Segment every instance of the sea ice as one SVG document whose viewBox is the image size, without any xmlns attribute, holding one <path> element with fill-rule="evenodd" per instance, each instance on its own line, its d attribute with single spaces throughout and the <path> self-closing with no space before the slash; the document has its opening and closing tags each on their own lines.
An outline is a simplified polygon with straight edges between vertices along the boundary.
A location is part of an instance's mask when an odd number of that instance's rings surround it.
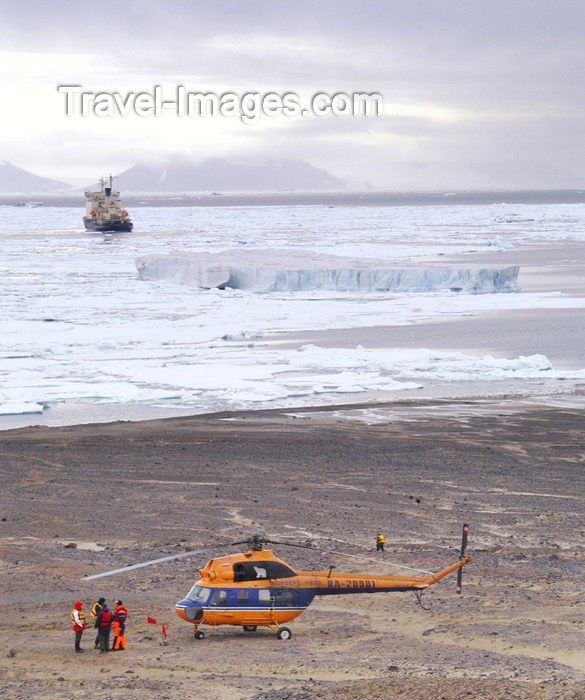
<svg viewBox="0 0 585 700">
<path fill-rule="evenodd" d="M 42 421 L 51 421 L 52 406 L 175 406 L 197 413 L 228 409 L 302 405 L 377 397 L 421 387 L 437 386 L 457 392 L 478 382 L 503 382 L 520 392 L 524 386 L 550 380 L 561 393 L 585 378 L 583 370 L 556 368 L 531 341 L 525 357 L 439 351 L 431 347 L 377 349 L 360 347 L 360 328 L 418 324 L 467 315 L 478 317 L 521 310 L 585 308 L 584 296 L 539 291 L 510 293 L 522 279 L 522 267 L 430 264 L 427 257 L 504 251 L 526 245 L 543 248 L 552 242 L 585 241 L 585 213 L 583 205 L 517 205 L 406 207 L 140 207 L 132 212 L 136 230 L 108 240 L 83 230 L 81 207 L 0 207 L 0 248 L 2 255 L 0 282 L 0 413 L 42 411 Z M 316 344 L 287 350 L 272 339 L 309 331 L 317 339 L 323 330 L 354 329 L 356 348 L 322 347 Z M 135 260 L 146 260 L 140 276 L 158 276 L 147 283 L 138 278 Z"/>
<path fill-rule="evenodd" d="M 15 401 L 0 404 L 0 415 L 3 416 L 29 414 L 38 414 L 43 412 L 44 408 L 42 405 L 34 403 L 30 403 Z"/>
<path fill-rule="evenodd" d="M 438 263 L 415 264 L 357 260 L 305 251 L 257 250 L 251 251 L 228 251 L 216 254 L 174 253 L 141 256 L 135 261 L 140 280 L 163 280 L 187 284 L 199 288 L 224 288 L 248 290 L 264 293 L 277 292 L 303 292 L 321 290 L 340 292 L 390 292 L 394 293 L 450 291 L 476 294 L 518 291 L 518 266 L 492 267 L 469 266 L 461 269 Z"/>
</svg>

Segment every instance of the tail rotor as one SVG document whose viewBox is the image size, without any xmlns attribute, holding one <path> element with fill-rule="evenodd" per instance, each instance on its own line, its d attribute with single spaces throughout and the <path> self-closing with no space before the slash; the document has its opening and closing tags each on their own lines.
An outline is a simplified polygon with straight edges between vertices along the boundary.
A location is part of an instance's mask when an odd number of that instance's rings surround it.
<svg viewBox="0 0 585 700">
<path fill-rule="evenodd" d="M 465 551 L 467 546 L 469 529 L 468 523 L 463 525 L 462 541 L 460 555 L 460 559 L 463 560 L 465 556 Z M 461 595 L 462 580 L 462 576 L 463 566 L 457 570 L 457 576 L 456 593 Z"/>
</svg>

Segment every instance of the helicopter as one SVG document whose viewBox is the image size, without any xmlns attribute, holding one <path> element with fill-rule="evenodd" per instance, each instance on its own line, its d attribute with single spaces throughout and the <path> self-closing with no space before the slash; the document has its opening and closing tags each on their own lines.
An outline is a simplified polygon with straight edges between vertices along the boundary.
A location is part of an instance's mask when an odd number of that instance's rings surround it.
<svg viewBox="0 0 585 700">
<path fill-rule="evenodd" d="M 198 626 L 205 625 L 215 628 L 221 625 L 241 626 L 246 632 L 255 632 L 260 625 L 276 632 L 277 639 L 288 640 L 292 635 L 291 629 L 282 625 L 293 620 L 305 611 L 317 595 L 330 595 L 413 591 L 422 607 L 421 597 L 423 590 L 457 570 L 457 593 L 461 593 L 462 567 L 473 560 L 465 554 L 469 529 L 466 523 L 463 529 L 460 557 L 457 562 L 436 573 L 399 565 L 391 565 L 418 573 L 425 576 L 393 576 L 356 573 L 333 573 L 334 565 L 327 571 L 296 571 L 270 551 L 263 549 L 263 545 L 270 544 L 316 549 L 313 545 L 274 541 L 257 535 L 245 540 L 219 545 L 223 547 L 247 544 L 250 551 L 211 559 L 199 573 L 199 577 L 185 598 L 176 603 L 175 610 L 180 618 L 194 625 L 195 639 L 205 639 L 205 634 Z M 161 558 L 86 577 L 82 580 L 91 580 L 143 567 L 219 549 L 215 546 Z M 379 560 L 330 550 L 317 549 L 321 552 L 379 563 L 390 563 Z"/>
</svg>

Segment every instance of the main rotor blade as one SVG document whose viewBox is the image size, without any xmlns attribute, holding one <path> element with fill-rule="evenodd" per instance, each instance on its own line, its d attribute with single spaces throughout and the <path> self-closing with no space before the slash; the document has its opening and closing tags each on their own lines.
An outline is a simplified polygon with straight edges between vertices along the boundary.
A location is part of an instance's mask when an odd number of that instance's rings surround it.
<svg viewBox="0 0 585 700">
<path fill-rule="evenodd" d="M 82 578 L 82 580 L 87 581 L 109 576 L 144 567 L 168 561 L 189 557 L 198 554 L 223 548 L 224 547 L 247 543 L 248 539 L 241 541 L 221 544 L 210 547 L 189 551 L 152 560 L 116 569 Z"/>
<path fill-rule="evenodd" d="M 270 543 L 312 549 L 321 552 L 344 557 L 349 557 L 359 559 L 365 561 L 389 565 L 398 568 L 428 575 L 431 575 L 435 572 L 426 571 L 394 563 L 394 562 L 366 557 L 360 555 L 350 554 L 343 552 L 339 552 L 332 550 L 318 548 L 313 546 L 268 540 L 265 540 Z"/>
<path fill-rule="evenodd" d="M 457 577 L 456 592 L 457 594 L 461 594 L 462 582 L 462 573 L 463 567 L 462 567 L 457 570 Z"/>
<path fill-rule="evenodd" d="M 394 563 L 394 562 L 382 560 L 366 557 L 359 555 L 350 554 L 341 552 L 337 552 L 332 550 L 319 550 L 327 553 L 339 556 L 356 558 L 365 561 L 389 565 L 398 568 L 428 575 L 432 575 L 434 572 L 427 571 L 414 568 Z"/>
</svg>

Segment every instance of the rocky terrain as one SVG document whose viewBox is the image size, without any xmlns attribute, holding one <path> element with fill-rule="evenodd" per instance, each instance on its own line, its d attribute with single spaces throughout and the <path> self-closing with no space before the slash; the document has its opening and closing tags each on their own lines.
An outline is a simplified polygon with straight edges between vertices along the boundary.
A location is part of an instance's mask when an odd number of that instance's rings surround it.
<svg viewBox="0 0 585 700">
<path fill-rule="evenodd" d="M 429 404 L 393 403 L 387 420 L 367 421 L 368 407 L 224 414 L 158 421 L 59 428 L 30 428 L 0 433 L 1 497 L 0 513 L 2 640 L 0 694 L 6 698 L 194 698 L 249 700 L 381 698 L 585 698 L 585 594 L 582 587 L 585 540 L 583 410 L 527 406 L 522 411 L 483 411 L 471 401 Z M 455 576 L 447 577 L 422 595 L 422 608 L 412 594 L 381 594 L 319 598 L 291 625 L 292 639 L 284 643 L 266 628 L 250 634 L 237 627 L 208 628 L 205 640 L 194 640 L 191 627 L 174 614 L 174 603 L 185 595 L 214 551 L 89 582 L 83 576 L 167 555 L 242 539 L 257 532 L 274 539 L 313 543 L 313 549 L 273 547 L 274 552 L 295 568 L 399 574 L 390 562 L 436 571 L 458 560 L 462 522 L 469 522 L 471 564 L 464 568 L 463 595 L 455 595 Z M 83 601 L 86 615 L 101 594 L 111 603 L 121 597 L 130 612 L 126 652 L 100 656 L 93 646 L 93 629 L 84 633 L 85 654 L 74 654 L 70 612 L 76 599 Z M 383 559 L 379 564 L 325 554 L 317 547 Z M 387 535 L 386 553 L 377 556 L 373 550 L 378 530 Z M 217 555 L 239 550 L 218 548 Z M 169 635 L 163 642 L 161 622 Z M 147 615 L 160 624 L 147 625 Z"/>
</svg>

